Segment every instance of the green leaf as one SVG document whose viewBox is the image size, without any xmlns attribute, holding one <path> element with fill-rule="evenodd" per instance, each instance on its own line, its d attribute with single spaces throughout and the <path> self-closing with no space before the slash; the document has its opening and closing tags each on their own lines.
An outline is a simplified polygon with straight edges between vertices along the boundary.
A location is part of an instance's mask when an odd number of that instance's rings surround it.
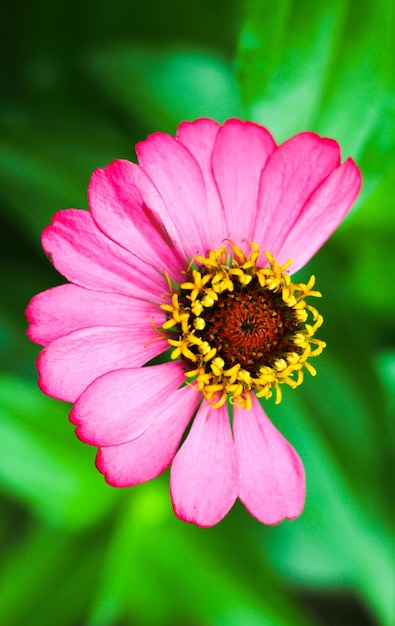
<svg viewBox="0 0 395 626">
<path fill-rule="evenodd" d="M 121 108 L 128 116 L 132 113 L 146 124 L 149 129 L 174 132 L 177 125 L 184 120 L 192 120 L 200 116 L 209 117 L 222 121 L 228 117 L 241 115 L 242 111 L 237 85 L 230 64 L 218 55 L 191 48 L 170 47 L 162 49 L 154 49 L 141 46 L 118 46 L 105 50 L 97 50 L 87 59 L 86 70 L 95 83 L 103 92 L 115 108 Z"/>
<path fill-rule="evenodd" d="M 246 544 L 235 520 L 227 519 L 222 526 L 205 531 L 175 519 L 171 506 L 166 482 L 163 478 L 137 487 L 125 494 L 124 505 L 104 560 L 97 600 L 92 610 L 89 626 L 103 626 L 123 620 L 148 626 L 160 626 L 164 623 L 188 623 L 195 621 L 205 624 L 232 625 L 243 623 L 259 626 L 287 626 L 291 622 L 296 625 L 308 626 L 308 619 L 299 615 L 299 611 L 281 587 L 273 571 L 255 560 L 255 546 Z M 229 555 L 229 542 L 234 542 L 235 555 Z M 244 559 L 250 565 L 244 568 Z M 254 570 L 251 574 L 251 562 Z"/>
<path fill-rule="evenodd" d="M 97 571 L 97 562 L 100 557 L 99 543 L 88 536 L 77 537 L 66 533 L 58 528 L 32 524 L 26 531 L 20 534 L 18 544 L 12 551 L 6 552 L 7 545 L 3 550 L 0 580 L 0 622 L 9 626 L 19 626 L 24 623 L 33 626 L 41 626 L 45 624 L 55 624 L 59 626 L 70 626 L 71 624 L 82 623 L 85 607 L 90 599 Z"/>
<path fill-rule="evenodd" d="M 106 484 L 93 465 L 94 451 L 78 442 L 74 436 L 67 417 L 68 405 L 44 397 L 39 390 L 24 380 L 2 375 L 0 387 L 0 473 L 1 489 L 15 499 L 27 505 L 33 512 L 51 523 L 72 528 L 77 528 L 91 525 L 99 520 L 106 513 L 113 503 L 117 492 Z"/>
<path fill-rule="evenodd" d="M 395 57 L 393 51 L 394 5 L 386 0 L 374 3 L 339 0 L 329 3 L 289 0 L 280 0 L 276 5 L 267 0 L 247 0 L 245 19 L 240 38 L 238 60 L 238 71 L 241 91 L 249 116 L 269 127 L 280 142 L 299 130 L 311 130 L 336 138 L 342 147 L 345 156 L 352 155 L 361 167 L 364 175 L 364 196 L 368 196 L 395 158 Z"/>
<path fill-rule="evenodd" d="M 394 530 L 377 515 L 368 514 L 364 505 L 364 495 L 351 489 L 344 470 L 339 464 L 323 433 L 319 431 L 316 414 L 299 393 L 289 402 L 283 402 L 281 409 L 287 420 L 277 421 L 278 426 L 295 446 L 303 459 L 306 469 L 308 494 L 305 510 L 300 518 L 291 524 L 283 524 L 265 535 L 265 549 L 271 556 L 275 565 L 284 576 L 315 588 L 332 586 L 353 589 L 359 593 L 363 601 L 368 603 L 372 612 L 383 626 L 390 624 L 393 608 L 393 591 L 395 587 L 395 553 L 392 538 Z M 276 411 L 272 410 L 269 415 L 275 416 Z"/>
<path fill-rule="evenodd" d="M 51 220 L 54 213 L 58 210 L 69 207 L 86 207 L 86 191 L 90 176 L 93 170 L 109 163 L 113 158 L 132 157 L 132 147 L 109 122 L 102 119 L 96 110 L 88 113 L 82 109 L 74 110 L 69 106 L 65 112 L 64 105 L 59 104 L 57 110 L 41 108 L 15 112 L 3 111 L 2 130 L 2 140 L 0 146 L 0 184 L 1 210 L 5 212 L 7 220 L 11 220 L 28 235 L 33 235 L 38 248 L 42 230 Z M 60 122 L 64 116 L 65 124 Z"/>
<path fill-rule="evenodd" d="M 377 356 L 376 362 L 376 366 L 383 384 L 383 386 L 388 396 L 389 401 L 395 406 L 395 349 L 388 349 L 381 350 Z"/>
</svg>

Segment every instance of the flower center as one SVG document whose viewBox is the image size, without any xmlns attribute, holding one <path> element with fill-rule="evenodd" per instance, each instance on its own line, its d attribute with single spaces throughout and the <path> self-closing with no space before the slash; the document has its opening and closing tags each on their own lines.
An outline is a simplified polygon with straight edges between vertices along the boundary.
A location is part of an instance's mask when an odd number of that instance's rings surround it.
<svg viewBox="0 0 395 626">
<path fill-rule="evenodd" d="M 305 368 L 314 376 L 316 372 L 307 359 L 321 353 L 326 343 L 312 337 L 324 321 L 315 308 L 305 302 L 308 296 L 320 297 L 320 293 L 312 290 L 315 280 L 312 276 L 307 284 L 293 284 L 286 270 L 292 261 L 280 266 L 269 252 L 265 253 L 269 262 L 266 268 L 257 267 L 256 262 L 259 256 L 258 245 L 251 243 L 251 255 L 247 258 L 237 246 L 233 245 L 231 258 L 228 260 L 225 245 L 216 251 L 211 251 L 207 257 L 197 256 L 186 272 L 187 280 L 179 286 L 178 291 L 171 293 L 171 303 L 161 305 L 169 317 L 160 332 L 165 333 L 169 344 L 173 347 L 172 360 L 180 357 L 184 360 L 188 382 L 196 387 L 215 408 L 225 403 L 227 398 L 238 406 L 249 409 L 251 405 L 251 393 L 255 391 L 258 397 L 270 398 L 275 389 L 277 403 L 281 401 L 281 384 L 286 383 L 293 389 L 303 382 Z"/>
<path fill-rule="evenodd" d="M 212 308 L 205 311 L 204 320 L 207 326 L 198 334 L 203 339 L 216 347 L 218 355 L 224 360 L 226 369 L 237 363 L 252 374 L 256 375 L 261 365 L 271 365 L 275 357 L 278 357 L 287 346 L 291 350 L 296 351 L 288 334 L 292 334 L 301 329 L 301 325 L 289 313 L 281 298 L 281 294 L 267 291 L 261 288 L 256 278 L 243 290 L 237 284 L 234 291 L 222 295 Z"/>
</svg>

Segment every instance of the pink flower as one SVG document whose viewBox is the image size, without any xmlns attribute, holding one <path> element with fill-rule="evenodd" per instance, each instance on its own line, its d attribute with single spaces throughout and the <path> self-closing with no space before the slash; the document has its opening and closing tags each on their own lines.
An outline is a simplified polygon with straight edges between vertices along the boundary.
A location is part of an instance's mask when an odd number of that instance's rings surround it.
<svg viewBox="0 0 395 626">
<path fill-rule="evenodd" d="M 271 423 L 257 399 L 274 396 L 279 403 L 283 384 L 293 388 L 302 383 L 305 371 L 316 374 L 309 359 L 320 353 L 325 344 L 314 336 L 323 319 L 307 299 L 321 295 L 313 290 L 314 276 L 306 284 L 292 283 L 288 270 L 290 257 L 293 273 L 307 263 L 347 214 L 360 189 L 360 173 L 351 158 L 340 164 L 340 149 L 336 142 L 305 131 L 277 146 L 266 128 L 232 119 L 221 126 L 210 119 L 180 124 L 176 138 L 157 132 L 137 146 L 139 165 L 121 159 L 93 173 L 88 192 L 90 211 L 70 209 L 58 212 L 43 233 L 43 247 L 54 266 L 71 282 L 36 295 L 28 306 L 29 338 L 45 347 L 38 358 L 39 384 L 45 394 L 75 404 L 70 415 L 80 440 L 98 447 L 97 466 L 112 486 L 130 486 L 152 479 L 171 464 L 170 489 L 174 509 L 179 518 L 207 527 L 222 520 L 238 496 L 253 516 L 270 525 L 301 514 L 305 497 L 304 468 L 296 452 Z M 151 361 L 166 351 L 166 357 Z M 180 443 L 190 423 L 185 442 Z"/>
</svg>

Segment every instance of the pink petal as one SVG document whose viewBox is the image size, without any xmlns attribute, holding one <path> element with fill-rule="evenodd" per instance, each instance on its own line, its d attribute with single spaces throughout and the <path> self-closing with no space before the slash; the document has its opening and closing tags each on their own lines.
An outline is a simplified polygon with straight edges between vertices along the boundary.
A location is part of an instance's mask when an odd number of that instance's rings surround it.
<svg viewBox="0 0 395 626">
<path fill-rule="evenodd" d="M 293 262 L 291 267 L 292 273 L 304 266 L 329 237 L 342 221 L 350 209 L 360 190 L 361 184 L 361 174 L 352 159 L 347 159 L 343 164 L 334 170 L 331 174 L 310 197 L 297 221 L 285 240 L 278 254 L 278 262 L 282 263 L 292 256 Z"/>
<path fill-rule="evenodd" d="M 136 326 L 136 320 L 143 320 L 145 325 L 151 319 L 157 328 L 165 322 L 165 314 L 157 305 L 118 294 L 88 290 L 72 284 L 66 284 L 48 290 L 37 295 L 32 299 L 27 308 L 26 315 L 30 325 L 27 332 L 30 339 L 42 345 L 46 345 L 58 338 L 76 330 L 97 326 L 117 326 L 125 328 L 132 328 Z"/>
<path fill-rule="evenodd" d="M 239 478 L 238 467 L 230 425 L 227 406 L 225 405 L 218 409 L 214 409 L 205 401 L 198 411 L 187 438 L 176 455 L 171 468 L 170 487 L 174 510 L 178 517 L 186 521 L 191 522 L 203 527 L 211 526 L 217 523 L 225 516 L 232 506 L 238 494 Z"/>
<path fill-rule="evenodd" d="M 225 210 L 228 227 L 227 236 L 236 243 L 240 245 L 244 239 L 253 239 L 253 231 L 257 206 L 258 192 L 260 177 L 268 158 L 276 146 L 272 137 L 266 129 L 251 122 L 242 122 L 236 119 L 230 119 L 220 128 L 215 142 L 212 159 L 214 175 Z"/>
<path fill-rule="evenodd" d="M 250 513 L 260 521 L 266 524 L 276 524 L 285 518 L 292 519 L 300 515 L 303 509 L 305 497 L 305 477 L 303 465 L 297 453 L 276 429 L 264 413 L 258 401 L 254 395 L 252 409 L 248 411 L 235 409 L 233 423 L 235 445 L 241 473 L 239 497 Z"/>
<path fill-rule="evenodd" d="M 157 271 L 106 237 L 96 226 L 89 211 L 69 209 L 55 214 L 51 224 L 44 230 L 42 238 L 44 250 L 59 272 L 69 280 L 81 286 L 97 290 L 115 292 L 156 301 L 160 301 L 160 294 L 168 290 L 165 278 Z"/>
<path fill-rule="evenodd" d="M 216 137 L 220 128 L 219 124 L 210 119 L 199 119 L 191 123 L 186 121 L 178 127 L 176 137 L 191 153 L 197 161 L 202 171 L 206 189 L 208 210 L 210 215 L 209 220 L 211 231 L 213 248 L 218 248 L 229 234 L 224 210 L 213 174 L 212 163 L 212 153 Z"/>
<path fill-rule="evenodd" d="M 262 253 L 267 250 L 273 254 L 276 258 L 283 243 L 299 217 L 306 202 L 314 191 L 339 164 L 340 160 L 340 150 L 338 144 L 331 140 L 322 138 L 312 133 L 299 133 L 284 143 L 271 155 L 263 172 L 260 185 L 258 204 L 253 240 L 260 245 Z"/>
<path fill-rule="evenodd" d="M 159 404 L 157 396 L 153 399 L 151 409 L 154 420 L 151 425 L 142 435 L 130 442 L 120 445 L 100 448 L 97 457 L 96 464 L 100 472 L 104 473 L 107 482 L 117 487 L 132 486 L 153 479 L 165 470 L 171 462 L 189 422 L 201 398 L 199 393 L 190 387 L 186 386 L 175 391 L 169 390 L 165 399 Z"/>
<path fill-rule="evenodd" d="M 138 165 L 124 160 L 117 160 L 103 169 L 98 169 L 93 173 L 88 190 L 88 196 L 93 218 L 106 235 L 126 249 L 132 252 L 146 263 L 163 272 L 168 271 L 176 281 L 182 282 L 180 269 L 184 269 L 185 258 L 181 253 L 181 244 L 176 242 L 177 236 L 158 191 L 149 178 Z"/>
<path fill-rule="evenodd" d="M 163 339 L 153 340 L 158 338 L 149 321 L 130 328 L 95 327 L 76 331 L 54 341 L 41 352 L 38 360 L 39 384 L 43 392 L 55 398 L 71 402 L 75 402 L 82 392 L 97 378 L 111 371 L 123 368 L 139 367 L 168 348 L 167 341 Z"/>
<path fill-rule="evenodd" d="M 205 254 L 207 249 L 213 247 L 218 247 L 218 242 L 212 237 L 212 227 L 213 217 L 207 204 L 206 191 L 202 172 L 197 162 L 190 152 L 179 141 L 168 135 L 160 133 L 155 133 L 136 146 L 136 150 L 141 167 L 146 171 L 154 183 L 164 201 L 172 221 L 183 244 L 185 253 L 190 259 L 198 253 Z"/>
<path fill-rule="evenodd" d="M 94 381 L 82 394 L 77 401 L 70 415 L 70 420 L 77 425 L 76 433 L 80 439 L 92 445 L 103 446 L 117 446 L 137 438 L 149 428 L 171 392 L 175 391 L 185 380 L 184 371 L 180 362 L 170 362 L 164 364 L 133 369 L 122 369 L 110 372 Z"/>
</svg>

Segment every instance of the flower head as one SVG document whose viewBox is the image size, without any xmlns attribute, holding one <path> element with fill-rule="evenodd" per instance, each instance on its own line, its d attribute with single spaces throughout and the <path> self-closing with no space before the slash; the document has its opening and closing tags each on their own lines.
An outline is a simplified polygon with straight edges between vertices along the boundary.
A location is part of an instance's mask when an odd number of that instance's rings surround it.
<svg viewBox="0 0 395 626">
<path fill-rule="evenodd" d="M 238 496 L 254 517 L 269 525 L 298 516 L 304 507 L 305 483 L 303 466 L 296 452 L 271 423 L 257 399 L 273 398 L 280 403 L 284 385 L 293 388 L 302 384 L 305 373 L 316 374 L 311 361 L 326 345 L 315 336 L 323 321 L 314 303 L 321 294 L 314 289 L 314 276 L 305 284 L 292 282 L 291 274 L 306 264 L 347 214 L 359 191 L 361 179 L 355 163 L 349 158 L 341 165 L 339 144 L 312 133 L 299 133 L 278 147 L 265 127 L 232 119 L 221 126 L 210 119 L 180 124 L 176 138 L 157 132 L 137 146 L 139 165 L 121 159 L 93 173 L 88 192 L 90 211 L 70 209 L 58 212 L 43 233 L 43 247 L 53 264 L 70 282 L 35 296 L 27 309 L 30 339 L 44 346 L 38 360 L 40 388 L 50 396 L 74 403 L 71 419 L 81 440 L 98 447 L 97 466 L 112 486 L 131 486 L 154 478 L 171 464 L 170 487 L 174 510 L 179 517 L 202 526 L 214 525 L 225 516 Z"/>
</svg>

